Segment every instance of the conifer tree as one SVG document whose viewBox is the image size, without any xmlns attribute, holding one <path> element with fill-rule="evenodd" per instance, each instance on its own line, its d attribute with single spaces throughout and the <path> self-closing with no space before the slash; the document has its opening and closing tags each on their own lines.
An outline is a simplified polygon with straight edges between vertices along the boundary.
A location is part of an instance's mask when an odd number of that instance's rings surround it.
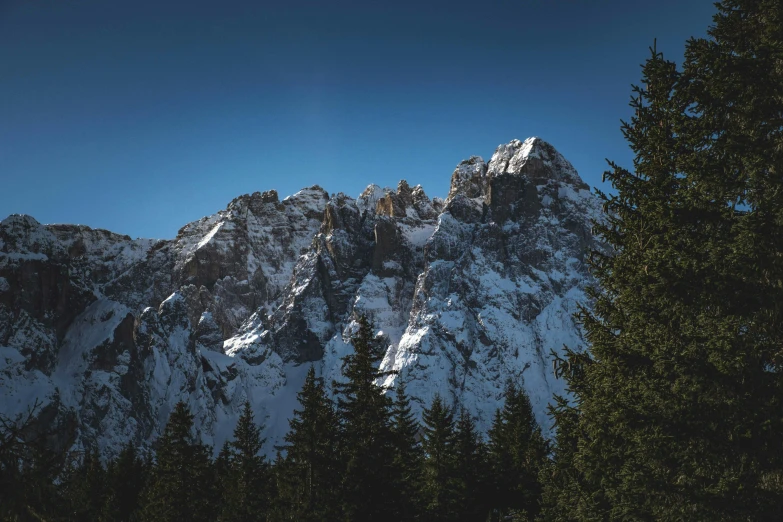
<svg viewBox="0 0 783 522">
<path fill-rule="evenodd" d="M 340 455 L 338 451 L 339 425 L 332 403 L 327 396 L 321 379 L 316 378 L 315 371 L 311 366 L 302 389 L 297 395 L 301 409 L 295 410 L 285 440 L 287 453 L 284 459 L 279 457 L 275 466 L 276 486 L 278 493 L 274 517 L 278 520 L 317 521 L 336 521 L 342 519 L 340 512 L 340 476 L 342 468 Z"/>
<path fill-rule="evenodd" d="M 392 431 L 395 455 L 394 468 L 396 475 L 394 488 L 399 498 L 396 514 L 399 520 L 403 522 L 419 520 L 422 514 L 422 502 L 421 493 L 423 461 L 423 451 L 421 445 L 418 441 L 420 426 L 412 412 L 409 398 L 407 394 L 404 381 L 398 377 L 395 388 L 395 397 L 392 409 Z"/>
<path fill-rule="evenodd" d="M 571 403 L 560 402 L 553 412 L 558 428 L 552 486 L 547 486 L 547 517 L 559 520 L 776 520 L 783 509 L 783 454 L 779 440 L 782 425 L 783 385 L 779 352 L 783 339 L 782 251 L 783 223 L 783 141 L 783 85 L 781 64 L 783 5 L 776 1 L 723 0 L 707 38 L 689 40 L 682 72 L 654 49 L 643 68 L 643 86 L 635 88 L 634 117 L 622 129 L 636 155 L 633 174 L 615 165 L 606 174 L 618 193 L 604 197 L 606 217 L 596 228 L 614 252 L 593 254 L 592 266 L 601 288 L 593 292 L 595 311 L 581 314 L 591 354 L 568 352 L 560 367 L 575 398 Z M 553 493 L 558 490 L 567 492 L 568 498 Z"/>
<path fill-rule="evenodd" d="M 221 452 L 222 481 L 222 512 L 220 518 L 221 522 L 246 522 L 262 520 L 266 517 L 269 503 L 269 467 L 263 456 L 259 454 L 264 442 L 261 433 L 262 428 L 256 425 L 249 402 L 245 402 L 242 413 L 235 428 L 232 441 L 228 443 Z"/>
<path fill-rule="evenodd" d="M 99 520 L 102 515 L 106 492 L 106 471 L 102 464 L 97 450 L 86 451 L 81 460 L 75 468 L 71 470 L 66 479 L 65 494 L 68 507 L 67 519 L 75 521 L 86 520 Z"/>
<path fill-rule="evenodd" d="M 397 473 L 394 464 L 394 439 L 391 427 L 391 399 L 386 396 L 382 387 L 377 385 L 376 381 L 392 372 L 379 372 L 378 367 L 382 357 L 382 352 L 374 339 L 372 326 L 366 317 L 360 317 L 358 330 L 352 341 L 354 352 L 343 358 L 343 374 L 347 381 L 333 385 L 338 395 L 338 412 L 342 426 L 342 450 L 346 467 L 343 477 L 344 516 L 347 522 L 372 520 L 393 513 L 398 501 L 398 493 L 393 486 L 393 478 Z"/>
<path fill-rule="evenodd" d="M 456 496 L 455 511 L 457 515 L 455 522 L 483 522 L 487 521 L 488 506 L 486 495 L 486 485 L 488 481 L 486 448 L 476 429 L 474 421 L 466 409 L 462 407 L 456 426 L 454 442 L 454 452 L 455 462 L 453 478 L 455 482 Z"/>
<path fill-rule="evenodd" d="M 539 514 L 541 497 L 541 486 L 539 482 L 539 474 L 547 459 L 548 447 L 534 416 L 529 399 L 523 389 L 510 383 L 506 389 L 504 407 L 497 412 L 489 433 L 489 459 L 495 489 L 493 497 L 493 510 L 502 521 L 512 514 L 515 520 L 532 520 Z"/>
<path fill-rule="evenodd" d="M 453 416 L 449 409 L 440 396 L 436 394 L 429 408 L 425 409 L 422 416 L 423 426 L 423 438 L 422 443 L 425 455 L 423 492 L 425 499 L 426 520 L 434 522 L 445 522 L 454 520 L 457 516 L 457 487 L 454 476 L 456 463 L 455 446 L 455 432 Z"/>
<path fill-rule="evenodd" d="M 35 520 L 53 518 L 63 515 L 62 504 L 67 503 L 67 498 L 63 498 L 60 489 L 54 483 L 65 467 L 66 452 L 52 448 L 47 443 L 47 439 L 52 433 L 53 428 L 41 430 L 39 426 L 35 426 L 36 417 L 40 412 L 40 404 L 36 401 L 27 411 L 14 417 L 6 417 L 0 413 L 0 520 Z"/>
<path fill-rule="evenodd" d="M 106 476 L 106 491 L 105 500 L 102 512 L 101 520 L 107 522 L 125 522 L 138 520 L 140 507 L 140 496 L 145 484 L 147 471 L 144 462 L 139 456 L 134 444 L 131 442 L 124 447 L 116 458 L 107 465 Z"/>
<path fill-rule="evenodd" d="M 271 482 L 269 514 L 267 518 L 268 522 L 281 522 L 293 519 L 291 514 L 295 512 L 296 502 L 301 496 L 296 492 L 301 488 L 297 488 L 296 475 L 292 471 L 293 465 L 287 465 L 279 448 L 270 469 Z M 323 520 L 330 520 L 327 516 Z M 306 517 L 302 520 L 309 520 Z"/>
<path fill-rule="evenodd" d="M 171 522 L 187 520 L 194 522 L 215 520 L 218 496 L 214 490 L 215 479 L 210 458 L 210 448 L 197 441 L 192 431 L 193 425 L 193 416 L 183 402 L 179 402 L 172 413 L 158 444 L 151 480 L 144 493 L 142 520 L 146 521 Z"/>
<path fill-rule="evenodd" d="M 231 472 L 231 452 L 230 441 L 226 440 L 222 446 L 214 463 L 214 471 L 217 482 L 216 486 L 221 493 L 221 498 L 223 498 L 224 492 L 228 490 L 231 486 L 231 481 L 232 477 Z"/>
<path fill-rule="evenodd" d="M 579 417 L 579 410 L 565 398 L 557 395 L 549 407 L 550 417 L 556 419 L 557 437 L 550 460 L 544 463 L 539 474 L 539 481 L 542 485 L 542 520 L 561 521 L 579 520 L 572 515 L 576 511 L 575 506 L 582 505 L 591 493 L 584 483 L 582 475 L 574 466 L 574 458 L 578 451 L 579 433 L 578 429 Z"/>
</svg>

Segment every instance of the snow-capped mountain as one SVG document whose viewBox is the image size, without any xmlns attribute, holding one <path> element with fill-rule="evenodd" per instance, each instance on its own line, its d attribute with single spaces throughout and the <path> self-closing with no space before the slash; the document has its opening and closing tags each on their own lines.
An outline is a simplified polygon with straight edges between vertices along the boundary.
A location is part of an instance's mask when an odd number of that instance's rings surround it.
<svg viewBox="0 0 783 522">
<path fill-rule="evenodd" d="M 524 384 L 545 432 L 550 427 L 545 408 L 553 393 L 563 393 L 563 383 L 552 374 L 550 351 L 584 344 L 572 317 L 579 304 L 586 304 L 584 289 L 590 279 L 583 259 L 593 245 L 590 223 L 600 215 L 599 204 L 568 161 L 547 142 L 533 138 L 500 146 L 488 163 L 476 155 L 456 166 L 446 200 L 431 198 L 402 180 L 395 190 L 371 185 L 356 199 L 313 186 L 280 201 L 275 191 L 240 196 L 218 213 L 184 226 L 173 240 L 136 239 L 78 225 L 42 225 L 30 216 L 13 215 L 0 222 L 0 413 L 12 416 L 38 403 L 39 425 L 55 429 L 57 444 L 69 447 L 96 446 L 108 456 L 130 439 L 144 446 L 159 435 L 175 402 L 185 399 L 196 416 L 196 426 L 204 441 L 218 445 L 231 433 L 243 401 L 249 399 L 258 418 L 265 423 L 270 453 L 285 431 L 306 371 L 313 363 L 329 383 L 341 377 L 341 357 L 351 349 L 349 340 L 361 313 L 371 318 L 387 351 L 381 366 L 400 371 L 385 383 L 403 377 L 417 409 L 428 404 L 436 392 L 469 410 L 486 430 L 508 379 Z"/>
</svg>

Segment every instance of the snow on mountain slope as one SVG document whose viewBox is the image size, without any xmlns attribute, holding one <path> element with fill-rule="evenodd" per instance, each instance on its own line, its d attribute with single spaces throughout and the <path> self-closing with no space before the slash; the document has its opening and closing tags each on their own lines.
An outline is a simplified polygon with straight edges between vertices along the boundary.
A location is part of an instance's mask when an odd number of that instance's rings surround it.
<svg viewBox="0 0 783 522">
<path fill-rule="evenodd" d="M 600 214 L 596 201 L 571 165 L 549 143 L 532 138 L 499 146 L 489 163 L 476 155 L 457 165 L 445 202 L 401 181 L 395 190 L 371 184 L 357 199 L 311 187 L 280 201 L 275 191 L 240 196 L 220 212 L 184 226 L 173 240 L 142 240 L 77 225 L 42 225 L 29 216 L 11 215 L 0 224 L 0 414 L 15 415 L 39 400 L 41 424 L 57 428 L 59 445 L 98 448 L 108 456 L 130 439 L 144 446 L 159 435 L 176 401 L 188 402 L 203 440 L 219 446 L 232 431 L 242 403 L 249 399 L 258 419 L 265 421 L 270 455 L 283 437 L 307 368 L 313 364 L 329 383 L 341 379 L 341 357 L 350 352 L 350 337 L 360 313 L 370 316 L 387 351 L 382 366 L 404 378 L 418 410 L 437 393 L 470 410 L 482 428 L 487 428 L 509 378 L 524 385 L 531 397 L 539 422 L 548 429 L 545 408 L 552 394 L 564 391 L 552 374 L 550 352 L 584 344 L 571 315 L 586 301 L 584 290 L 590 280 L 583 259 L 594 245 L 589 226 Z"/>
<path fill-rule="evenodd" d="M 534 138 L 501 146 L 488 164 L 474 156 L 456 168 L 447 204 L 424 248 L 424 266 L 419 268 L 414 288 L 402 293 L 394 290 L 404 287 L 404 279 L 381 282 L 371 273 L 357 296 L 354 311 L 368 313 L 390 338 L 382 368 L 399 371 L 418 407 L 426 406 L 436 393 L 470 410 L 481 428 L 488 429 L 508 379 L 524 385 L 535 408 L 539 423 L 547 430 L 546 407 L 553 393 L 564 393 L 563 386 L 551 373 L 551 351 L 559 352 L 564 344 L 578 349 L 583 343 L 573 317 L 579 303 L 587 301 L 583 290 L 589 279 L 583 260 L 591 244 L 590 219 L 599 215 L 599 207 L 570 164 L 547 143 Z M 334 356 L 325 362 L 337 376 L 342 342 L 337 341 Z M 396 377 L 388 377 L 386 384 L 392 384 Z"/>
</svg>

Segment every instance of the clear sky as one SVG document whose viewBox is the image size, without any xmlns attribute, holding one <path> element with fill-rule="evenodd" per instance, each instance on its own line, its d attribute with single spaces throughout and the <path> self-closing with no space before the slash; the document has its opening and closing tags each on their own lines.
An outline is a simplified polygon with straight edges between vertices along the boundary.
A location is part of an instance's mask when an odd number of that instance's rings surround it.
<svg viewBox="0 0 783 522">
<path fill-rule="evenodd" d="M 311 184 L 357 196 L 369 182 L 394 187 L 401 178 L 423 186 L 429 196 L 446 196 L 451 173 L 458 162 L 474 154 L 488 159 L 499 144 L 536 135 L 550 142 L 573 163 L 585 181 L 599 187 L 606 157 L 631 168 L 632 156 L 620 132 L 620 120 L 631 116 L 628 100 L 654 37 L 666 56 L 680 63 L 685 39 L 704 34 L 715 9 L 710 0 L 584 0 L 432 1 L 168 0 L 0 0 L 0 219 L 11 213 L 27 213 L 46 223 L 79 223 L 140 237 L 172 238 L 183 224 L 220 210 L 237 195 L 275 188 L 283 197 Z"/>
</svg>

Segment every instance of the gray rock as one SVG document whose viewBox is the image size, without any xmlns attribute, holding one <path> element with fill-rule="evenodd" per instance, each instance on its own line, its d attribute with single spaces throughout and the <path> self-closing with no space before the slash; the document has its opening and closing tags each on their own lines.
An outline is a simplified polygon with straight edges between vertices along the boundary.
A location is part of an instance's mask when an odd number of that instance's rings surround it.
<svg viewBox="0 0 783 522">
<path fill-rule="evenodd" d="M 499 146 L 489 163 L 475 155 L 456 166 L 446 199 L 431 198 L 402 179 L 395 190 L 371 185 L 356 199 L 312 186 L 282 200 L 274 190 L 239 196 L 220 212 L 186 224 L 172 240 L 137 239 L 79 225 L 42 225 L 29 216 L 12 215 L 0 224 L 0 414 L 13 415 L 39 399 L 38 426 L 63 428 L 52 443 L 64 447 L 96 447 L 108 457 L 130 439 L 144 447 L 159 435 L 176 401 L 189 403 L 201 440 L 219 446 L 231 431 L 244 401 L 249 399 L 259 420 L 265 422 L 269 453 L 281 439 L 308 366 L 316 364 L 327 383 L 341 379 L 341 357 L 350 352 L 350 338 L 362 313 L 372 319 L 386 354 L 381 368 L 398 371 L 406 380 L 417 411 L 437 393 L 469 409 L 483 430 L 488 427 L 508 377 L 526 386 L 540 423 L 547 427 L 546 404 L 553 393 L 564 393 L 563 386 L 551 373 L 550 352 L 585 344 L 571 314 L 587 300 L 583 289 L 591 282 L 583 258 L 596 245 L 590 233 L 591 220 L 601 217 L 596 200 L 570 164 L 550 145 L 533 138 Z"/>
</svg>

